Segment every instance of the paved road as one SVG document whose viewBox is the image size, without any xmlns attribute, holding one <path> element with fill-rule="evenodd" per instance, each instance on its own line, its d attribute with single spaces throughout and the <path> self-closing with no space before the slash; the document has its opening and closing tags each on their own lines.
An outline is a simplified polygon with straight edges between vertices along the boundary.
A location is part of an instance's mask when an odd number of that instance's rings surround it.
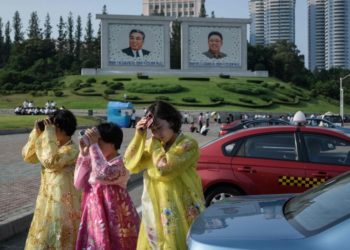
<svg viewBox="0 0 350 250">
<path fill-rule="evenodd" d="M 40 181 L 40 166 L 27 164 L 23 162 L 21 155 L 21 149 L 27 140 L 28 134 L 14 134 L 12 135 L 4 135 L 0 136 L 0 143 L 1 147 L 0 154 L 0 169 L 1 173 L 0 178 L 0 226 L 9 222 L 15 218 L 24 214 L 27 214 L 33 211 Z M 209 132 L 207 136 L 203 136 L 197 133 L 189 133 L 189 125 L 184 125 L 183 128 L 184 133 L 193 136 L 198 142 L 201 145 L 212 139 L 216 138 L 220 127 L 216 125 L 211 125 Z M 0 243 L 0 249 L 23 249 L 26 233 L 21 233 L 9 239 Z M 128 187 L 136 207 L 140 205 L 140 199 L 142 187 L 141 180 L 135 187 Z M 121 153 L 124 152 L 134 133 L 134 129 L 123 129 L 124 135 L 124 143 L 122 144 Z M 73 139 L 77 140 L 76 134 Z M 18 242 L 18 247 L 16 242 Z"/>
</svg>

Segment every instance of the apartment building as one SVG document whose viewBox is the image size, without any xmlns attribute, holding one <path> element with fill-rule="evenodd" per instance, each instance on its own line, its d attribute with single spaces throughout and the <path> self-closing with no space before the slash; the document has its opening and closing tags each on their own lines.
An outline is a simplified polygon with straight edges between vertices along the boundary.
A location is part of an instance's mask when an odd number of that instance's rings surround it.
<svg viewBox="0 0 350 250">
<path fill-rule="evenodd" d="M 205 0 L 143 0 L 143 15 L 149 16 L 158 14 L 162 13 L 166 16 L 177 17 L 183 17 L 181 16 L 190 17 L 198 17 L 200 12 L 201 5 Z"/>
<path fill-rule="evenodd" d="M 250 32 L 251 43 L 256 44 L 267 45 L 272 44 L 279 40 L 286 40 L 290 42 L 295 42 L 295 0 L 249 0 L 250 13 L 250 17 L 252 21 Z"/>
<path fill-rule="evenodd" d="M 308 22 L 309 34 L 309 70 L 319 69 L 342 68 L 350 69 L 350 18 L 349 20 L 350 12 L 350 0 L 308 0 L 309 24 Z"/>
</svg>

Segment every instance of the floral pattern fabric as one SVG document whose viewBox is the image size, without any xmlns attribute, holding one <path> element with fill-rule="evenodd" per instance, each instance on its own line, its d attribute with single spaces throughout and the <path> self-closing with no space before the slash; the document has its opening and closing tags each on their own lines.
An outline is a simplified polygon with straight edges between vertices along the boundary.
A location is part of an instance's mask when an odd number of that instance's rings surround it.
<svg viewBox="0 0 350 250">
<path fill-rule="evenodd" d="M 80 199 L 81 195 L 79 191 L 75 189 L 73 182 L 75 161 L 79 152 L 77 146 L 71 141 L 62 146 L 58 146 L 55 130 L 54 126 L 47 126 L 41 134 L 38 134 L 35 129 L 31 133 L 28 141 L 22 150 L 22 154 L 25 161 L 31 163 L 41 163 L 41 181 L 33 218 L 28 234 L 26 242 L 25 249 L 32 250 L 63 249 L 61 250 L 75 249 L 76 238 L 80 220 Z"/>
<path fill-rule="evenodd" d="M 85 156 L 79 155 L 77 162 L 75 173 L 75 186 L 84 189 L 82 204 L 82 216 L 78 234 L 76 249 L 91 249 L 112 250 L 116 249 L 125 250 L 131 250 L 136 249 L 140 220 L 136 210 L 126 189 L 126 185 L 129 178 L 129 172 L 125 169 L 121 155 L 109 161 L 106 160 L 97 144 L 92 144 L 89 149 L 89 155 Z"/>
<path fill-rule="evenodd" d="M 190 226 L 194 219 L 204 208 L 204 201 L 200 179 L 196 172 L 196 167 L 199 154 L 198 145 L 195 140 L 182 134 L 178 135 L 177 139 L 170 148 L 166 152 L 160 141 L 154 138 L 146 140 L 146 133 L 137 132 L 126 150 L 124 161 L 127 168 L 131 173 L 137 173 L 144 170 L 144 189 L 142 197 L 142 219 L 138 241 L 136 249 L 187 249 L 186 242 L 186 236 Z"/>
</svg>

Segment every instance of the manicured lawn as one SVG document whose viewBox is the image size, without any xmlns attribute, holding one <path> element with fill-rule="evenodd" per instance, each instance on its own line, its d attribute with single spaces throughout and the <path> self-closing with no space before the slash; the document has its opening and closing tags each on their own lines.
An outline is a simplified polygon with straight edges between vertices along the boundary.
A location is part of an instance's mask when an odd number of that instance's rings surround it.
<svg viewBox="0 0 350 250">
<path fill-rule="evenodd" d="M 34 125 L 35 120 L 39 119 L 43 119 L 47 116 L 41 115 L 34 116 L 28 115 L 13 115 L 7 114 L 5 115 L 0 115 L 0 129 L 7 129 L 28 128 L 32 128 Z M 100 122 L 97 119 L 88 117 L 82 117 L 78 116 L 77 118 L 78 126 L 92 126 L 97 124 Z"/>
<path fill-rule="evenodd" d="M 150 79 L 141 80 L 134 75 L 95 76 L 96 82 L 91 84 L 91 86 L 82 88 L 73 93 L 73 89 L 77 87 L 77 80 L 86 83 L 91 76 L 72 75 L 61 78 L 59 81 L 64 83 L 64 97 L 55 97 L 53 91 L 49 91 L 46 95 L 34 96 L 29 93 L 25 94 L 5 95 L 0 97 L 0 108 L 14 108 L 22 103 L 24 99 L 33 100 L 36 106 L 42 107 L 47 100 L 54 100 L 58 107 L 63 106 L 69 109 L 106 109 L 109 100 L 124 101 L 125 94 L 129 97 L 136 97 L 138 100 L 127 100 L 133 102 L 136 108 L 144 108 L 157 99 L 162 98 L 166 98 L 180 109 L 193 110 L 241 111 L 272 112 L 295 112 L 299 110 L 306 112 L 323 113 L 327 111 L 339 113 L 339 104 L 338 100 L 326 98 L 322 96 L 312 97 L 309 90 L 301 88 L 296 88 L 287 83 L 282 82 L 274 78 L 258 78 L 236 77 L 228 79 L 216 77 L 210 77 L 210 81 L 201 81 L 181 80 L 177 77 L 155 76 Z M 176 93 L 144 93 L 127 91 L 136 84 L 150 86 L 155 89 L 161 85 L 180 85 L 183 90 Z M 115 94 L 105 96 L 104 91 L 109 88 L 110 82 L 123 82 L 124 88 L 119 90 L 115 90 Z M 212 97 L 219 97 L 225 100 L 221 103 L 216 103 L 212 101 Z M 182 98 L 195 98 L 196 102 L 192 103 L 186 102 Z M 83 96 L 87 94 L 98 94 L 101 96 Z M 251 80 L 261 80 L 263 83 L 255 83 Z M 131 78 L 131 81 L 124 80 L 120 78 Z M 350 107 L 345 106 L 345 111 Z M 10 121 L 8 126 L 12 126 Z"/>
</svg>

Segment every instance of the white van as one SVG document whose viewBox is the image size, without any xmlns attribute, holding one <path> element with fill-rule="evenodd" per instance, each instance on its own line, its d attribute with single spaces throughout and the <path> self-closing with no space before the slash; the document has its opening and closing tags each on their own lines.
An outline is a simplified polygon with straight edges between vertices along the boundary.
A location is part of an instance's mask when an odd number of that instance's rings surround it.
<svg viewBox="0 0 350 250">
<path fill-rule="evenodd" d="M 321 118 L 329 121 L 338 126 L 343 126 L 344 124 L 342 117 L 338 114 L 335 114 L 331 112 L 326 112 L 325 114 L 321 115 Z"/>
</svg>

